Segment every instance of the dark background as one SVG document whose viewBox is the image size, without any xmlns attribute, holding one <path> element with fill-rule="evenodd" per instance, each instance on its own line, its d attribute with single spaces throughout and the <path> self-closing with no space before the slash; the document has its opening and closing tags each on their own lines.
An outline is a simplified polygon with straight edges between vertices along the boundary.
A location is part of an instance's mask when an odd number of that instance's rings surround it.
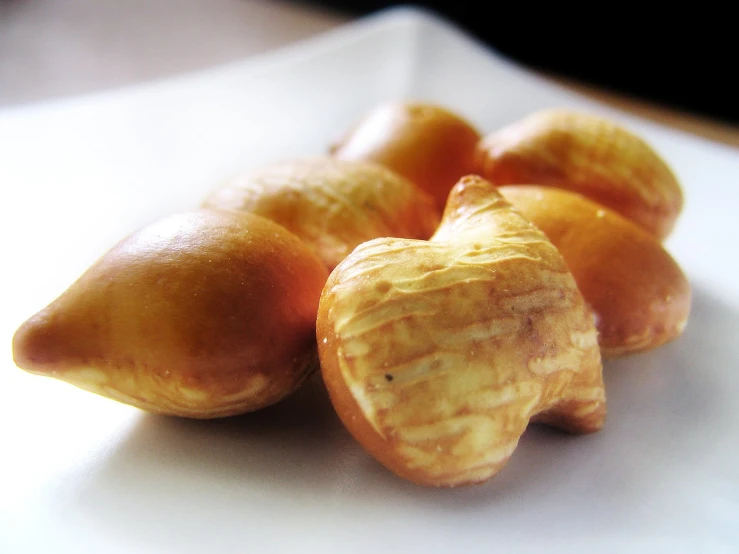
<svg viewBox="0 0 739 554">
<path fill-rule="evenodd" d="M 739 40 L 727 8 L 709 2 L 686 4 L 666 3 L 659 9 L 654 8 L 659 4 L 593 3 L 577 7 L 555 2 L 539 5 L 533 2 L 504 3 L 500 2 L 426 1 L 411 4 L 432 10 L 449 19 L 502 54 L 524 65 L 660 105 L 731 124 L 739 124 L 739 87 L 737 83 Z M 315 0 L 309 3 L 325 6 L 357 16 L 400 4 L 396 2 L 372 1 Z"/>
</svg>

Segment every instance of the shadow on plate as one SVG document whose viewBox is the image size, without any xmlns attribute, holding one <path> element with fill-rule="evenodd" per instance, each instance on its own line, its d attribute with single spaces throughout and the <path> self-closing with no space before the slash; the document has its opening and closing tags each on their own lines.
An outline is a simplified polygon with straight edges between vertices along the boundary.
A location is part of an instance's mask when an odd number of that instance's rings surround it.
<svg viewBox="0 0 739 554">
<path fill-rule="evenodd" d="M 527 431 L 506 468 L 486 485 L 448 490 L 427 489 L 400 480 L 367 455 L 342 426 L 334 412 L 319 375 L 314 377 L 296 394 L 277 405 L 252 414 L 220 420 L 201 421 L 144 415 L 109 457 L 99 463 L 75 499 L 76 507 L 104 526 L 164 541 L 176 530 L 185 541 L 194 531 L 191 526 L 210 526 L 227 535 L 292 514 L 306 522 L 382 520 L 383 514 L 412 513 L 417 517 L 455 517 L 482 510 L 499 525 L 506 521 L 511 533 L 520 527 L 522 533 L 539 522 L 551 528 L 552 518 L 563 521 L 557 532 L 564 535 L 594 528 L 616 529 L 626 520 L 635 520 L 664 503 L 666 490 L 679 497 L 685 465 L 716 472 L 716 477 L 731 469 L 713 455 L 715 445 L 729 433 L 739 381 L 734 370 L 738 353 L 739 314 L 703 289 L 694 292 L 694 307 L 689 326 L 681 339 L 647 354 L 605 362 L 609 415 L 605 430 L 592 435 L 575 437 L 536 425 Z M 575 505 L 579 518 L 566 518 L 561 506 L 563 497 Z M 237 512 L 249 517 L 244 529 L 227 528 Z M 526 523 L 517 522 L 514 516 L 525 508 Z"/>
</svg>

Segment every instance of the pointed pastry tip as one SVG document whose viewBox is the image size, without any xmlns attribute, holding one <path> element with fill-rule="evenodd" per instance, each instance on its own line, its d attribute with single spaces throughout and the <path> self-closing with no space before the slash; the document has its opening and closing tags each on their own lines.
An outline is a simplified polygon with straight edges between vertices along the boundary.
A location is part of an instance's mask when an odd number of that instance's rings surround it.
<svg viewBox="0 0 739 554">
<path fill-rule="evenodd" d="M 33 316 L 20 326 L 14 335 L 12 343 L 13 358 L 15 363 L 19 368 L 33 373 L 44 374 L 51 374 L 56 368 L 59 357 L 52 331 L 47 319 L 42 312 Z"/>
</svg>

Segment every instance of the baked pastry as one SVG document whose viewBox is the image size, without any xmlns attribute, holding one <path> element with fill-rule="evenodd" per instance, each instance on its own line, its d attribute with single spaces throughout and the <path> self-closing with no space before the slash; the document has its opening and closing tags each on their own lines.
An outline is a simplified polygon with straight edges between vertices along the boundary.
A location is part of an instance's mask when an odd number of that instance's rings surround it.
<svg viewBox="0 0 739 554">
<path fill-rule="evenodd" d="M 605 400 L 600 353 L 593 318 L 562 257 L 542 232 L 513 210 L 490 183 L 474 175 L 463 178 L 452 190 L 440 228 L 429 241 L 383 238 L 363 243 L 334 269 L 322 293 L 317 320 L 317 334 L 322 374 L 338 416 L 366 450 L 399 476 L 426 486 L 452 486 L 482 482 L 496 474 L 505 465 L 530 421 L 538 420 L 577 434 L 598 431 L 605 421 Z"/>
<path fill-rule="evenodd" d="M 296 237 L 272 221 L 251 214 L 211 211 L 201 211 L 170 216 L 131 235 L 103 256 L 56 300 L 24 323 L 14 335 L 13 350 L 16 365 L 31 372 L 52 377 L 151 412 L 195 418 L 211 418 L 238 414 L 271 405 L 294 391 L 317 367 L 315 324 L 319 295 L 328 274 L 322 262 Z"/>
<path fill-rule="evenodd" d="M 660 240 L 669 235 L 682 209 L 683 195 L 677 179 L 662 158 L 643 140 L 631 132 L 602 117 L 564 110 L 546 110 L 534 113 L 513 124 L 486 136 L 478 145 L 474 171 L 498 185 L 534 184 L 557 187 L 579 193 L 613 210 L 636 223 Z"/>
<path fill-rule="evenodd" d="M 481 135 L 473 125 L 460 116 L 438 105 L 418 102 L 389 102 L 375 107 L 348 131 L 331 149 L 332 155 L 341 160 L 364 160 L 379 163 L 410 180 L 433 197 L 439 210 L 443 212 L 450 190 L 461 177 L 473 171 L 475 150 Z"/>
<path fill-rule="evenodd" d="M 500 193 L 521 213 L 541 229 L 562 254 L 586 301 L 594 311 L 602 355 L 609 357 L 626 355 L 653 349 L 679 337 L 686 326 L 691 306 L 691 290 L 689 282 L 679 266 L 655 237 L 617 213 L 578 194 L 561 189 L 533 186 L 500 186 Z"/>
<path fill-rule="evenodd" d="M 359 244 L 373 238 L 387 236 L 426 239 L 435 231 L 440 219 L 440 211 L 435 207 L 432 199 L 412 183 L 380 165 L 368 162 L 341 161 L 326 157 L 311 157 L 284 161 L 268 165 L 240 175 L 228 181 L 213 191 L 201 205 L 205 208 L 228 209 L 254 213 L 275 221 L 305 241 L 331 270 Z"/>
</svg>

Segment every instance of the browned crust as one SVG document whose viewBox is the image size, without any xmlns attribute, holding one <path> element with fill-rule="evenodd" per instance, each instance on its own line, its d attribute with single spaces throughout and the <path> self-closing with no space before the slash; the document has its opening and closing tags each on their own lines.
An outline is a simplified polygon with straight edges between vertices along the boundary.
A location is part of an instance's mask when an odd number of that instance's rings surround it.
<svg viewBox="0 0 739 554">
<path fill-rule="evenodd" d="M 203 207 L 251 212 L 278 223 L 302 239 L 323 261 L 330 271 L 360 243 L 382 236 L 428 239 L 438 226 L 441 215 L 432 198 L 413 183 L 382 166 L 371 162 L 338 160 L 327 157 L 302 157 L 278 162 L 238 175 L 211 192 L 203 203 Z"/>
<path fill-rule="evenodd" d="M 450 190 L 461 177 L 473 172 L 475 149 L 481 135 L 473 125 L 460 116 L 438 105 L 416 102 L 403 103 L 389 103 L 378 106 L 365 115 L 331 150 L 332 155 L 339 159 L 350 160 L 367 160 L 382 164 L 413 182 L 433 197 L 440 211 L 444 209 Z"/>
<path fill-rule="evenodd" d="M 691 306 L 691 290 L 689 282 L 679 266 L 657 239 L 617 213 L 578 194 L 554 188 L 530 185 L 500 187 L 501 193 L 526 217 L 539 227 L 561 252 L 586 300 L 595 312 L 601 349 L 604 356 L 620 356 L 653 349 L 680 336 L 688 319 Z"/>
<path fill-rule="evenodd" d="M 328 274 L 324 266 L 299 239 L 275 223 L 255 215 L 205 211 L 170 216 L 132 235 L 108 252 L 55 301 L 20 327 L 14 338 L 14 359 L 20 367 L 36 373 L 52 376 L 100 394 L 153 412 L 199 418 L 220 417 L 258 409 L 291 394 L 316 367 L 315 320 L 320 292 Z"/>
<path fill-rule="evenodd" d="M 575 433 L 591 433 L 603 427 L 605 412 L 605 400 L 596 330 L 590 313 L 562 257 L 541 231 L 511 209 L 491 184 L 475 176 L 464 177 L 452 191 L 442 225 L 430 241 L 379 239 L 362 244 L 332 272 L 321 296 L 316 329 L 324 380 L 339 417 L 364 448 L 397 475 L 416 483 L 431 486 L 455 486 L 483 482 L 497 473 L 507 462 L 532 417 Z"/>
<path fill-rule="evenodd" d="M 641 138 L 605 119 L 588 114 L 561 110 L 548 110 L 535 113 L 505 128 L 489 134 L 478 143 L 475 155 L 475 171 L 499 186 L 506 185 L 535 184 L 556 187 L 579 193 L 617 212 L 638 224 L 654 236 L 661 240 L 668 236 L 674 226 L 683 206 L 682 190 L 674 174 L 661 157 Z"/>
</svg>

